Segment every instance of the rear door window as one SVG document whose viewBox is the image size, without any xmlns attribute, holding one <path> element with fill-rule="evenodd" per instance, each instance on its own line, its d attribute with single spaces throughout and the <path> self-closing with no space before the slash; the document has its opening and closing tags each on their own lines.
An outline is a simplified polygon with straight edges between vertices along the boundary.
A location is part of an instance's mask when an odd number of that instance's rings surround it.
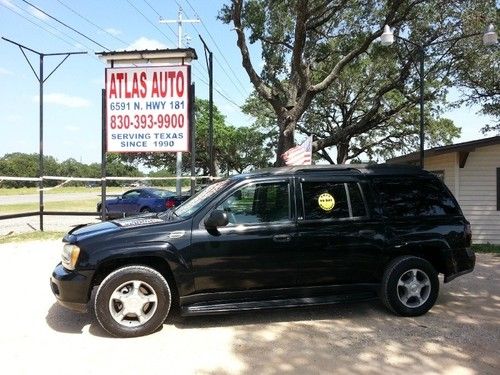
<svg viewBox="0 0 500 375">
<path fill-rule="evenodd" d="M 341 182 L 315 181 L 303 181 L 301 185 L 302 189 L 304 210 L 304 220 L 342 219 L 347 219 L 357 217 L 363 217 L 367 215 L 366 208 L 361 189 L 358 183 L 352 182 L 345 183 Z"/>
<path fill-rule="evenodd" d="M 400 177 L 402 178 L 380 178 L 374 180 L 374 186 L 382 204 L 384 215 L 393 218 L 398 218 L 422 216 L 460 215 L 460 210 L 451 195 L 438 179 Z"/>
</svg>

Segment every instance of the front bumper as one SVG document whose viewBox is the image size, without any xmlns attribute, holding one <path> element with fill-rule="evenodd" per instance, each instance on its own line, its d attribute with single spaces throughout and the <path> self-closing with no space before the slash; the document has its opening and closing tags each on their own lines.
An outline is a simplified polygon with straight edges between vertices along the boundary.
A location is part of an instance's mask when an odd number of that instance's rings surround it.
<svg viewBox="0 0 500 375">
<path fill-rule="evenodd" d="M 87 304 L 90 298 L 91 290 L 91 283 L 93 275 L 93 271 L 70 271 L 64 268 L 60 262 L 53 271 L 50 281 L 51 289 L 58 301 L 61 305 L 75 311 L 84 312 L 87 310 Z"/>
<path fill-rule="evenodd" d="M 466 249 L 455 250 L 451 251 L 445 262 L 446 262 L 446 271 L 444 277 L 444 282 L 446 283 L 451 281 L 457 277 L 468 273 L 472 272 L 475 266 L 476 257 L 474 251 L 470 248 L 464 248 Z"/>
</svg>

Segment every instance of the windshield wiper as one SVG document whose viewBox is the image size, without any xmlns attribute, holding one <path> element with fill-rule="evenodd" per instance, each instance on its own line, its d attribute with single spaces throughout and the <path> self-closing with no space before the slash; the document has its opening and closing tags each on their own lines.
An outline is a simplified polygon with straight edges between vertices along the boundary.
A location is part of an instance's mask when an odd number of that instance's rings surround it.
<svg viewBox="0 0 500 375">
<path fill-rule="evenodd" d="M 158 213 L 157 216 L 159 218 L 165 218 L 168 220 L 172 220 L 174 216 L 178 216 L 176 217 L 180 216 L 176 213 L 175 212 L 173 208 L 171 208 L 166 211 Z"/>
</svg>

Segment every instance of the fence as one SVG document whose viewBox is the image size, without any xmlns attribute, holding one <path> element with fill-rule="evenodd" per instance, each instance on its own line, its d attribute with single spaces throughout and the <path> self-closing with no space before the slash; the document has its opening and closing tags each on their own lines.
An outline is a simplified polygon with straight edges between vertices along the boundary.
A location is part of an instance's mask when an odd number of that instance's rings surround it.
<svg viewBox="0 0 500 375">
<path fill-rule="evenodd" d="M 103 209 L 100 214 L 96 211 L 89 212 L 77 211 L 46 211 L 44 208 L 44 192 L 60 188 L 72 182 L 83 182 L 98 183 L 97 187 L 100 183 L 101 191 L 101 207 L 105 207 L 107 181 L 119 181 L 124 182 L 131 181 L 135 182 L 142 181 L 152 183 L 156 181 L 175 180 L 191 180 L 191 194 L 194 194 L 197 180 L 205 180 L 209 183 L 220 178 L 216 177 L 206 176 L 199 176 L 193 177 L 189 176 L 173 177 L 114 177 L 92 178 L 68 177 L 55 176 L 31 177 L 22 177 L 0 176 L 0 183 L 7 181 L 15 181 L 36 182 L 43 186 L 43 181 L 63 181 L 55 186 L 40 188 L 36 190 L 39 194 L 39 207 L 38 211 L 34 211 L 17 213 L 0 215 L 0 220 L 4 220 L 11 219 L 34 216 L 40 216 L 40 230 L 43 231 L 43 219 L 45 215 L 49 216 L 53 215 L 60 216 L 100 216 L 101 220 L 105 220 L 105 213 Z"/>
</svg>

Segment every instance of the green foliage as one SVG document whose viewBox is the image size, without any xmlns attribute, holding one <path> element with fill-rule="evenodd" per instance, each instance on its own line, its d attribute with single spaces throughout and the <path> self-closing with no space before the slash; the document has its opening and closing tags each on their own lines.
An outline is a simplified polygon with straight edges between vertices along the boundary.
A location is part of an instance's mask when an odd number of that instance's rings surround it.
<svg viewBox="0 0 500 375">
<path fill-rule="evenodd" d="M 488 244 L 473 244 L 472 247 L 473 251 L 479 253 L 491 253 L 500 254 L 500 245 L 487 243 Z"/>
<path fill-rule="evenodd" d="M 42 232 L 36 231 L 37 232 L 18 233 L 14 233 L 0 236 L 0 244 L 19 242 L 35 241 L 48 240 L 60 240 L 64 236 L 65 232 L 48 232 L 46 231 Z"/>
<path fill-rule="evenodd" d="M 106 163 L 107 161 L 106 169 L 106 173 L 108 177 L 121 177 L 125 176 L 129 177 L 141 177 L 145 175 L 141 172 L 134 166 L 129 163 L 124 163 L 121 158 L 120 154 L 114 154 L 108 153 L 106 156 Z M 112 186 L 118 186 L 123 183 L 119 181 L 108 181 L 107 185 Z"/>
<path fill-rule="evenodd" d="M 373 41 L 367 48 L 339 70 L 335 81 L 323 90 L 316 93 L 308 106 L 303 109 L 303 114 L 297 121 L 296 129 L 303 135 L 314 135 L 314 152 L 330 162 L 335 162 L 329 154 L 329 149 L 335 146 L 337 153 L 337 163 L 343 163 L 366 152 L 370 160 L 381 160 L 399 153 L 410 152 L 418 148 L 419 116 L 418 108 L 420 83 L 418 69 L 419 49 L 400 41 L 387 48 Z M 448 2 L 445 8 L 447 15 L 432 11 L 437 5 L 438 1 L 426 1 L 411 9 L 400 23 L 392 24 L 396 32 L 427 47 L 425 61 L 425 126 L 427 147 L 449 144 L 460 134 L 460 130 L 450 121 L 438 117 L 447 106 L 446 95 L 453 78 L 450 55 L 451 43 L 430 44 L 442 40 L 443 35 L 456 35 L 458 31 L 450 32 L 457 24 L 463 4 Z M 332 38 L 315 30 L 322 35 L 307 34 L 304 55 L 314 62 L 303 71 L 313 83 L 321 81 L 338 66 L 340 60 L 365 39 L 369 31 L 386 12 L 389 5 L 382 1 L 371 1 L 371 7 L 363 8 L 358 4 L 347 10 L 347 5 L 341 7 L 338 13 L 330 13 L 327 23 L 338 35 Z M 247 100 L 243 109 L 246 113 L 256 117 L 255 125 L 267 130 L 281 131 L 279 126 L 280 116 L 274 104 L 263 98 L 258 91 Z M 287 76 L 283 70 L 272 83 L 268 78 L 270 68 L 265 65 L 261 77 L 276 90 L 293 93 L 289 86 L 295 82 L 292 72 Z M 271 45 L 268 29 L 250 27 L 250 42 L 257 34 L 262 45 Z M 284 20 L 267 20 L 271 29 L 275 23 L 283 24 Z M 291 39 L 291 33 L 287 34 L 281 29 L 281 39 Z M 344 11 L 349 23 L 338 16 Z M 298 0 L 289 5 L 290 9 L 299 4 Z M 292 13 L 288 12 L 283 19 L 290 19 Z M 248 16 L 247 22 L 252 22 L 255 16 Z M 290 54 L 295 46 L 290 45 Z M 295 23 L 300 18 L 297 13 Z M 402 9 L 406 6 L 401 2 Z M 264 2 L 258 2 L 264 7 Z"/>
<path fill-rule="evenodd" d="M 31 154 L 16 152 L 17 153 L 6 154 L 0 158 L 0 175 L 8 176 L 29 177 L 37 177 L 39 173 L 39 155 L 35 153 Z M 44 156 L 43 160 L 44 168 L 44 175 L 57 175 L 59 166 L 55 158 L 51 156 Z M 15 187 L 30 186 L 36 186 L 36 182 L 18 182 L 11 181 L 7 182 L 2 182 L 3 186 Z"/>
<path fill-rule="evenodd" d="M 457 105 L 465 104 L 470 105 L 474 104 L 482 106 L 481 113 L 491 118 L 492 122 L 482 129 L 484 133 L 493 132 L 500 134 L 500 50 L 498 45 L 486 47 L 481 44 L 481 35 L 471 38 L 467 38 L 459 42 L 452 51 L 453 56 L 457 63 L 455 82 L 462 90 L 462 96 Z M 497 33 L 500 29 L 500 10 L 493 0 L 468 2 L 468 6 L 464 8 L 462 16 L 465 30 L 469 34 L 483 32 L 489 24 L 493 24 Z"/>
<path fill-rule="evenodd" d="M 257 128 L 237 127 L 226 124 L 225 118 L 215 105 L 213 111 L 213 146 L 216 169 L 220 174 L 229 174 L 233 172 L 241 172 L 247 169 L 253 169 L 268 166 L 268 161 L 272 156 L 271 150 L 265 147 L 266 135 L 260 132 Z M 195 104 L 196 130 L 195 140 L 196 150 L 195 168 L 197 174 L 207 176 L 210 170 L 209 161 L 209 101 L 201 99 L 196 99 Z M 149 154 L 140 154 L 121 158 L 134 163 L 142 163 L 146 166 L 164 170 L 167 175 L 174 175 L 176 158 L 174 153 L 151 153 Z M 188 153 L 183 159 L 183 170 L 186 174 L 191 168 L 191 158 Z"/>
<path fill-rule="evenodd" d="M 44 156 L 44 176 L 51 176 L 101 178 L 101 165 L 98 163 L 93 163 L 89 165 L 81 163 L 72 158 L 66 160 L 60 163 L 53 156 Z M 11 153 L 0 157 L 0 175 L 4 176 L 19 177 L 38 177 L 39 173 L 39 154 Z M 118 155 L 107 154 L 107 176 L 142 176 L 143 174 L 133 165 L 124 164 Z M 15 188 L 26 187 L 33 187 L 37 186 L 38 182 L 16 181 L 2 181 L 0 187 L 11 187 Z M 63 181 L 54 181 L 44 181 L 44 186 L 51 187 L 59 184 Z M 120 182 L 110 181 L 107 186 L 118 186 Z M 74 185 L 84 185 L 84 182 L 75 182 Z"/>
<path fill-rule="evenodd" d="M 425 53 L 425 79 L 426 127 L 430 132 L 436 126 L 447 133 L 429 139 L 428 145 L 449 143 L 460 130 L 438 117 L 448 105 L 446 98 L 447 90 L 455 83 L 461 55 L 452 53 L 461 42 L 462 37 L 470 31 L 467 27 L 467 14 L 479 15 L 495 5 L 491 0 L 483 2 L 455 0 L 390 1 L 382 0 L 341 0 L 336 2 L 316 0 L 267 1 L 263 0 L 233 0 L 230 6 L 224 6 L 218 17 L 225 23 L 233 23 L 244 65 L 257 94 L 247 100 L 245 111 L 257 115 L 257 126 L 276 131 L 277 165 L 281 163 L 279 155 L 294 144 L 294 133 L 297 129 L 303 134 L 315 136 L 314 150 L 333 163 L 327 152 L 329 147 L 336 146 L 338 155 L 337 162 L 343 162 L 364 152 L 372 153 L 374 159 L 382 156 L 378 144 L 395 145 L 397 138 L 408 139 L 413 148 L 418 120 L 419 75 L 418 69 L 421 46 Z M 396 34 L 413 42 L 405 43 L 398 39 L 389 47 L 381 46 L 376 40 L 385 24 L 389 24 Z M 260 46 L 263 68 L 259 71 L 255 71 L 246 41 Z M 483 107 L 491 114 L 498 95 Z M 401 143 L 401 152 L 410 145 Z"/>
</svg>

